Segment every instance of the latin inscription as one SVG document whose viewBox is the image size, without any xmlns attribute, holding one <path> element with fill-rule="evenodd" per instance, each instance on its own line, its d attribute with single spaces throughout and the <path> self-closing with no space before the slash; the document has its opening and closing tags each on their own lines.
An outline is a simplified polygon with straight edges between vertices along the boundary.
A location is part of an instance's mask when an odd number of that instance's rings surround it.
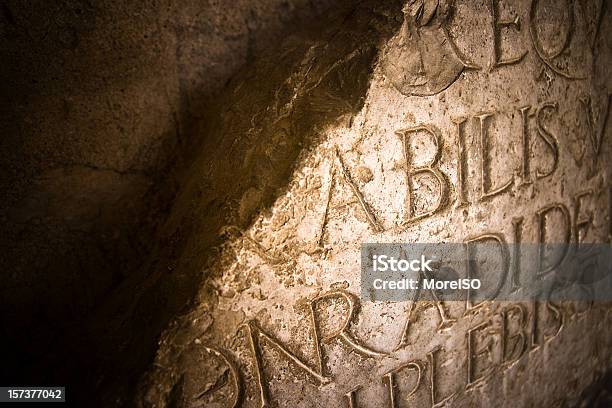
<svg viewBox="0 0 612 408">
<path fill-rule="evenodd" d="M 490 138 L 489 127 L 499 114 L 495 111 L 480 112 L 470 117 L 455 118 L 457 184 L 453 186 L 439 164 L 443 154 L 443 140 L 450 139 L 434 123 L 428 123 L 397 130 L 404 158 L 404 175 L 407 181 L 406 218 L 403 225 L 408 227 L 448 209 L 453 194 L 456 208 L 469 208 L 472 202 L 495 200 L 503 195 L 555 176 L 563 151 L 559 137 L 550 130 L 549 124 L 558 114 L 559 102 L 544 102 L 537 106 L 522 105 L 514 109 L 522 131 L 517 135 L 508 134 L 521 146 L 520 157 L 514 172 L 503 179 L 493 180 L 491 175 Z M 479 387 L 496 373 L 504 373 L 520 362 L 525 355 L 536 352 L 560 335 L 568 320 L 578 319 L 593 308 L 592 304 L 582 308 L 571 305 L 566 307 L 546 301 L 534 301 L 530 304 L 518 303 L 504 306 L 499 311 L 467 329 L 463 349 L 464 383 L 450 392 L 441 392 L 438 382 L 446 350 L 438 346 L 426 353 L 422 358 L 401 363 L 379 377 L 387 393 L 381 397 L 392 408 L 399 407 L 399 400 L 408 400 L 422 389 L 428 389 L 431 407 L 442 406 L 463 393 Z M 359 299 L 346 290 L 332 290 L 312 298 L 308 303 L 308 318 L 314 338 L 315 364 L 306 363 L 271 334 L 265 331 L 253 320 L 244 324 L 240 332 L 248 339 L 260 407 L 268 407 L 274 399 L 268 388 L 262 347 L 272 347 L 298 372 L 304 373 L 311 383 L 320 386 L 333 382 L 336 374 L 326 369 L 327 350 L 335 341 L 344 346 L 345 353 L 355 353 L 367 359 L 382 359 L 411 346 L 410 333 L 418 328 L 420 314 L 431 308 L 437 313 L 439 332 L 450 328 L 483 307 L 487 302 L 474 303 L 468 298 L 462 314 L 452 316 L 446 303 L 433 296 L 434 302 L 420 302 L 418 297 L 412 301 L 402 321 L 396 322 L 402 329 L 393 349 L 380 350 L 367 344 L 367 339 L 357 339 L 352 327 L 358 319 Z M 517 291 L 520 287 L 520 246 L 514 245 L 514 253 L 509 251 L 507 242 L 520 243 L 525 240 L 542 243 L 557 241 L 579 243 L 587 241 L 597 216 L 589 207 L 590 200 L 602 194 L 612 197 L 612 189 L 606 186 L 602 189 L 588 188 L 563 200 L 546 203 L 532 214 L 512 217 L 506 231 L 483 231 L 480 235 L 463 237 L 468 249 L 471 243 L 489 241 L 499 246 L 505 268 L 500 286 L 508 283 Z M 384 232 L 386 223 L 375 213 L 337 147 L 330 176 L 338 175 L 363 213 L 370 228 L 376 233 Z M 417 193 L 412 186 L 412 180 L 420 176 L 430 177 L 436 186 L 434 204 L 426 211 L 418 212 L 411 202 Z M 321 316 L 317 311 L 324 302 L 332 300 L 342 305 L 343 314 L 336 325 L 324 336 L 320 334 Z M 433 145 L 433 153 L 421 165 L 415 165 L 409 139 L 418 137 L 427 138 Z M 598 156 L 607 121 L 607 113 L 598 115 L 599 131 L 589 130 L 590 147 L 594 157 Z M 223 358 L 232 374 L 235 400 L 232 406 L 239 406 L 245 395 L 240 374 L 227 358 Z M 342 395 L 345 407 L 360 408 L 360 395 L 366 385 L 358 385 Z M 467 177 L 468 157 L 480 156 L 479 182 L 476 187 Z M 475 151 L 465 148 L 465 127 L 471 121 L 479 143 Z M 547 165 L 535 160 L 532 148 L 532 137 L 538 137 L 548 157 Z M 544 276 L 554 270 L 563 259 L 563 253 L 551 263 L 539 265 L 538 274 Z M 403 377 L 412 378 L 414 386 L 407 392 L 399 393 L 397 383 Z M 587 97 L 580 102 L 589 123 L 596 122 L 589 101 Z M 329 187 L 322 228 L 324 228 L 332 191 Z M 209 348 L 216 356 L 224 356 L 226 351 Z M 319 247 L 323 245 L 322 231 L 318 236 Z M 531 236 L 525 237 L 525 230 L 533 231 Z"/>
</svg>

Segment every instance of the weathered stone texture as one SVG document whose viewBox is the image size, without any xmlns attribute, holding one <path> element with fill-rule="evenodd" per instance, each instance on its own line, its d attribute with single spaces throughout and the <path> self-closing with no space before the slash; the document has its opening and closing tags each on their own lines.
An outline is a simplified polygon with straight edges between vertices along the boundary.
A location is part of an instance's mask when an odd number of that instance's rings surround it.
<svg viewBox="0 0 612 408">
<path fill-rule="evenodd" d="M 229 406 L 336 407 L 391 407 L 390 381 L 394 381 L 394 406 L 430 406 L 442 401 L 459 406 L 552 406 L 576 404 L 582 392 L 610 369 L 610 305 L 492 302 L 469 312 L 462 301 L 441 306 L 419 304 L 407 329 L 408 303 L 372 303 L 356 298 L 360 292 L 359 250 L 361 242 L 458 242 L 491 233 L 515 243 L 519 227 L 521 242 L 537 242 L 541 228 L 549 241 L 561 240 L 569 228 L 573 242 L 608 242 L 610 236 L 611 134 L 607 124 L 610 86 L 610 14 L 601 3 L 530 2 L 416 1 L 399 8 L 364 6 L 334 27 L 338 32 L 321 46 L 312 36 L 299 41 L 313 45 L 299 50 L 286 61 L 283 53 L 266 57 L 234 81 L 227 92 L 238 106 L 233 113 L 220 114 L 219 138 L 246 139 L 247 153 L 236 156 L 232 144 L 218 148 L 236 168 L 248 168 L 255 176 L 241 196 L 224 202 L 233 209 L 220 231 L 227 238 L 204 264 L 178 262 L 177 270 L 199 268 L 205 278 L 192 308 L 173 322 L 162 337 L 154 365 L 143 378 L 137 401 L 141 406 Z M 210 219 L 210 201 L 215 197 L 218 163 L 198 158 L 173 216 L 194 212 L 193 220 Z M 365 66 L 349 69 L 362 59 L 347 50 L 347 38 L 359 37 L 359 54 L 369 38 L 378 50 L 363 104 L 357 109 L 338 110 L 340 106 L 355 107 L 353 99 L 335 89 L 356 89 L 355 79 Z M 279 184 L 268 176 L 287 153 L 287 144 L 310 141 L 299 156 L 286 186 L 268 206 L 268 189 Z M 210 230 L 193 224 L 192 247 L 184 252 L 197 260 Z M 312 110 L 323 116 L 331 111 L 335 119 L 312 128 Z M 266 65 L 270 60 L 287 67 L 284 80 Z M 242 109 L 240 101 L 268 94 L 254 108 Z M 263 209 L 247 226 L 242 213 L 254 207 Z M 366 32 L 362 20 L 376 21 L 383 16 L 389 19 Z M 394 27 L 390 38 L 380 27 Z"/>
<path fill-rule="evenodd" d="M 342 407 L 431 406 L 442 401 L 459 406 L 575 406 L 589 386 L 597 388 L 610 368 L 610 308 L 608 304 L 489 303 L 469 312 L 464 303 L 419 304 L 408 320 L 411 304 L 360 301 L 359 249 L 362 242 L 460 242 L 489 233 L 509 241 L 535 242 L 543 230 L 548 241 L 562 240 L 568 230 L 573 241 L 611 242 L 612 138 L 609 127 L 612 11 L 605 1 L 432 0 L 339 2 L 273 0 L 225 2 L 77 2 L 28 4 L 8 1 L 2 5 L 1 48 L 11 63 L 0 66 L 8 90 L 3 117 L 0 190 L 4 281 L 2 318 L 15 332 L 6 337 L 10 346 L 31 350 L 27 362 L 16 352 L 10 361 L 38 373 L 39 380 L 66 379 L 88 385 L 79 389 L 81 401 L 94 392 L 100 405 L 247 407 Z M 148 367 L 135 387 L 133 380 Z"/>
</svg>

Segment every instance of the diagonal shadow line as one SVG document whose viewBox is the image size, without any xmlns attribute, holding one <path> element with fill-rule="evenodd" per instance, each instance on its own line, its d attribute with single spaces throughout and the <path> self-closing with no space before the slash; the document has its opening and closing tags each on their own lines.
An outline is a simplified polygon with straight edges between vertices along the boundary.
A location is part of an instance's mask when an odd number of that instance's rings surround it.
<svg viewBox="0 0 612 408">
<path fill-rule="evenodd" d="M 375 1 L 365 1 L 349 10 L 341 8 L 310 27 L 283 39 L 236 75 L 217 99 L 209 107 L 203 119 L 181 130 L 200 142 L 190 146 L 190 165 L 172 170 L 165 183 L 180 181 L 180 187 L 167 213 L 152 211 L 149 218 L 160 225 L 155 237 L 156 243 L 146 264 L 112 293 L 104 304 L 94 312 L 85 327 L 76 328 L 63 336 L 62 343 L 70 345 L 74 359 L 59 370 L 57 376 L 82 386 L 74 388 L 74 399 L 91 403 L 91 393 L 97 397 L 96 405 L 124 405 L 132 393 L 136 378 L 153 359 L 159 334 L 174 316 L 188 308 L 203 280 L 202 271 L 212 250 L 226 239 L 220 231 L 227 225 L 235 225 L 245 230 L 261 210 L 269 207 L 286 188 L 298 157 L 316 146 L 323 138 L 324 129 L 347 115 L 356 115 L 362 108 L 381 44 L 396 32 L 401 21 L 401 3 L 382 4 Z M 251 197 L 246 206 L 241 204 L 244 195 Z M 53 366 L 57 361 L 48 361 L 43 366 Z M 162 182 L 158 194 L 165 190 Z"/>
</svg>

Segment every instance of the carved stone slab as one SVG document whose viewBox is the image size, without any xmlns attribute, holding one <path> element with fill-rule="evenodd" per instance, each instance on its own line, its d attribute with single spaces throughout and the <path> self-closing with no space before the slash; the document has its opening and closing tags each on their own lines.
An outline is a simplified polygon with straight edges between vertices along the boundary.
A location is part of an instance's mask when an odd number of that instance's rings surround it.
<svg viewBox="0 0 612 408">
<path fill-rule="evenodd" d="M 195 303 L 163 333 L 154 364 L 141 381 L 136 403 L 198 407 L 334 407 L 481 406 L 557 406 L 574 401 L 584 389 L 610 368 L 611 305 L 598 303 L 495 302 L 473 305 L 462 302 L 371 303 L 360 299 L 360 245 L 365 242 L 460 242 L 492 235 L 506 242 L 610 242 L 612 201 L 612 137 L 608 123 L 611 88 L 610 14 L 605 1 L 410 1 L 401 9 L 385 4 L 368 3 L 346 18 L 330 23 L 333 32 L 305 33 L 278 46 L 290 56 L 267 56 L 231 85 L 227 102 L 236 99 L 235 113 L 224 113 L 216 129 L 229 161 L 252 166 L 255 179 L 241 196 L 226 203 L 237 211 L 219 230 L 224 242 L 211 249 L 188 245 L 174 274 L 197 264 L 203 277 Z M 204 206 L 206 191 L 215 192 L 215 164 L 203 159 L 193 167 L 193 182 L 184 188 L 175 216 L 212 217 Z M 293 144 L 301 146 L 286 182 L 268 183 L 264 176 L 273 173 Z M 190 232 L 193 243 L 206 232 L 203 226 Z M 250 148 L 233 148 L 246 139 Z"/>
</svg>

